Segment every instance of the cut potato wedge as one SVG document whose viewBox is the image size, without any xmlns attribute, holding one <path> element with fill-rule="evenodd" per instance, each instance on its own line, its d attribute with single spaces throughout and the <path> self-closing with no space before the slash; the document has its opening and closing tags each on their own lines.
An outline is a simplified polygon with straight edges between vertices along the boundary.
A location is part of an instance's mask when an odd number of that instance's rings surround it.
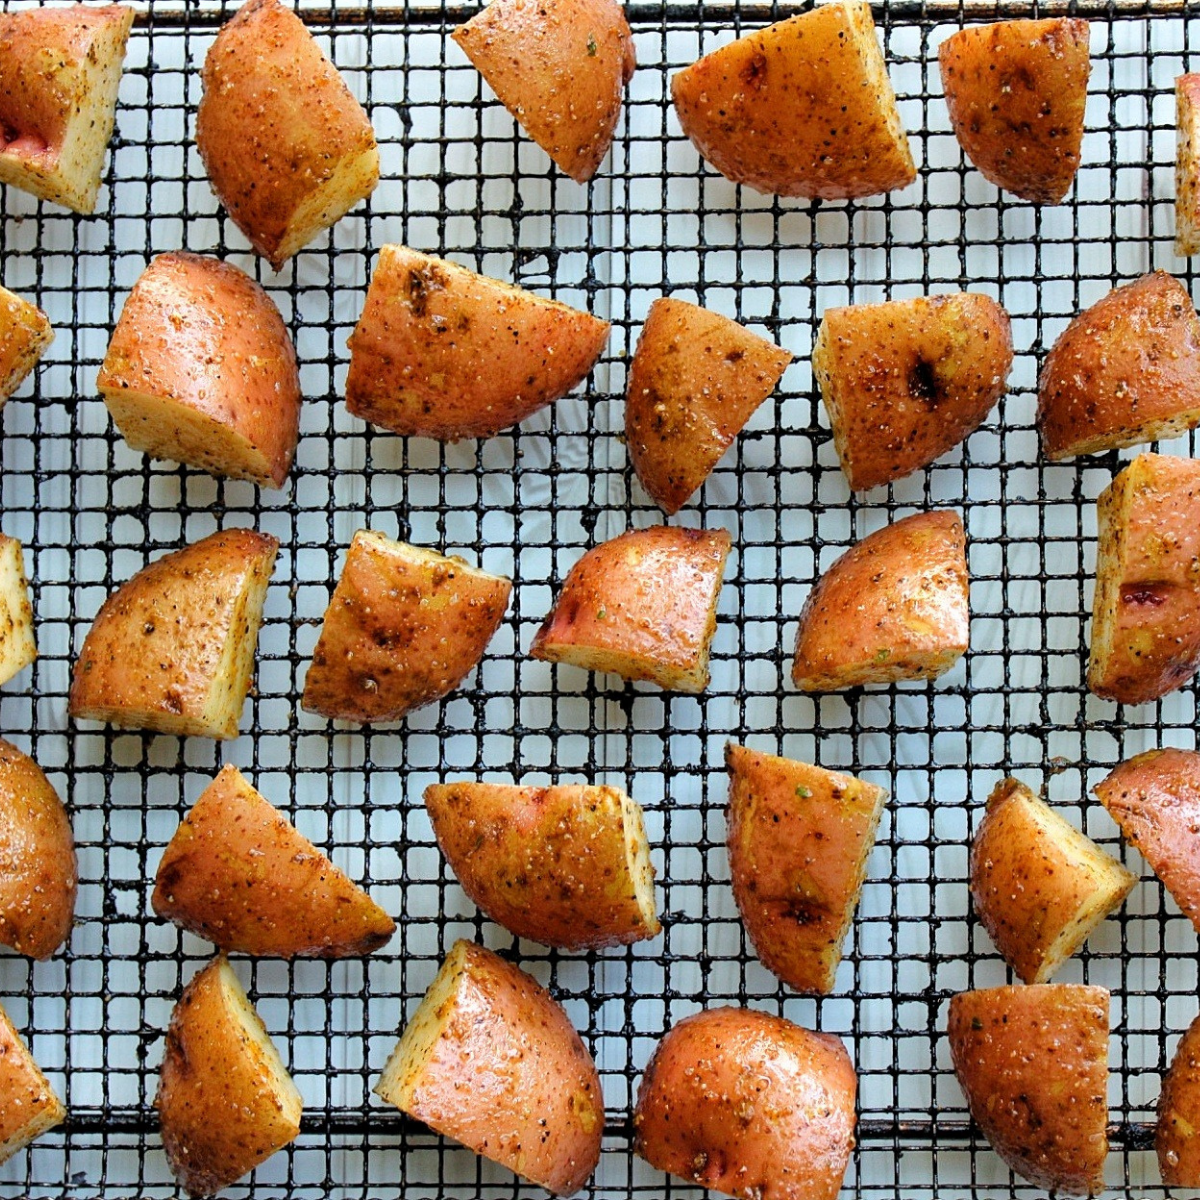
<svg viewBox="0 0 1200 1200">
<path fill-rule="evenodd" d="M 733 893 L 747 933 L 762 963 L 791 987 L 804 994 L 827 995 L 833 988 L 845 940 L 854 916 L 887 792 L 878 787 L 844 774 L 727 743 L 726 762 L 731 779 L 728 816 L 728 849 Z"/>
<path fill-rule="evenodd" d="M 1195 519 L 1200 495 L 1200 461 L 1143 453 L 1119 473 L 1098 499 L 1098 553 L 1087 686 L 1097 695 L 1129 704 L 1145 703 L 1178 689 L 1200 668 L 1200 526 Z"/>
<path fill-rule="evenodd" d="M 95 209 L 106 151 L 113 132 L 119 85 L 134 9 L 125 5 L 86 6 L 78 5 L 34 7 L 0 13 L 0 181 L 86 215 Z"/>
<path fill-rule="evenodd" d="M 183 736 L 236 737 L 242 708 L 249 690 L 266 592 L 278 548 L 277 538 L 238 528 L 218 533 L 157 560 L 132 577 L 106 600 L 93 623 L 74 668 L 69 700 L 70 716 L 135 729 L 145 729 Z"/>
<path fill-rule="evenodd" d="M 757 408 L 769 396 L 794 356 L 726 317 L 681 301 L 661 297 L 651 305 L 629 370 L 625 422 L 626 441 L 632 464 L 647 493 L 669 514 L 676 513 L 699 488 Z"/>
<path fill-rule="evenodd" d="M 1079 168 L 1090 65 L 1088 21 L 1076 18 L 1020 19 L 968 27 L 947 38 L 939 50 L 941 78 L 954 132 L 970 161 L 991 183 L 1021 198 L 1039 204 L 1059 204 L 1067 194 Z"/>
<path fill-rule="evenodd" d="M 1164 1080 L 1158 1107 L 1158 1119 L 1156 1133 L 1156 1149 L 1162 1181 L 1169 1188 L 1200 1188 L 1200 1017 L 1196 1017 L 1180 1041 L 1170 1068 Z"/>
<path fill-rule="evenodd" d="M 25 571 L 23 550 L 20 542 L 0 533 L 0 685 L 6 683 L 37 658 L 33 613 Z"/>
<path fill-rule="evenodd" d="M 567 394 L 588 375 L 608 340 L 609 323 L 579 310 L 401 246 L 385 245 L 381 250 L 360 319 L 349 341 L 351 357 L 346 386 L 347 407 L 351 413 L 395 433 L 451 441 L 489 437 L 518 423 Z"/>
<path fill-rule="evenodd" d="M 1200 320 L 1185 287 L 1165 272 L 1157 271 L 1115 289 L 1074 319 L 1058 338 L 1042 366 L 1039 380 L 1038 419 L 1044 453 L 1051 460 L 1098 453 L 1176 436 L 1200 424 Z"/>
<path fill-rule="evenodd" d="M 580 184 L 589 181 L 608 151 L 621 110 L 622 92 L 637 66 L 633 40 L 622 6 L 614 0 L 494 0 L 451 34 L 519 124 L 565 173 Z"/>
<path fill-rule="evenodd" d="M 634 1119 L 634 1151 L 656 1168 L 739 1200 L 836 1200 L 854 1144 L 856 1075 L 844 1045 L 835 1036 L 811 1032 L 775 1015 L 728 1006 L 697 1013 L 675 1024 L 656 1048 L 639 1087 Z"/>
<path fill-rule="evenodd" d="M 1131 844 L 1139 850 L 1183 912 L 1200 932 L 1200 753 L 1171 748 L 1143 753 L 1119 765 L 1093 790 Z"/>
<path fill-rule="evenodd" d="M 512 586 L 508 579 L 483 572 L 460 559 L 395 541 L 368 530 L 355 533 L 341 577 L 330 601 L 306 679 L 302 705 L 309 712 L 360 723 L 397 721 L 413 710 L 448 695 L 477 666 L 506 613 Z"/>
<path fill-rule="evenodd" d="M 263 1024 L 225 958 L 221 955 L 192 979 L 172 1013 L 155 1104 L 160 1118 L 162 1140 L 168 1163 L 180 1185 L 193 1196 L 211 1196 L 239 1179 L 299 1136 L 302 1100 Z"/>
<path fill-rule="evenodd" d="M 1175 174 L 1175 253 L 1181 257 L 1196 254 L 1200 249 L 1200 74 L 1193 73 L 1180 76 L 1176 81 L 1176 110 L 1177 140 Z"/>
<path fill-rule="evenodd" d="M 365 111 L 297 15 L 278 0 L 249 0 L 219 32 L 206 57 L 202 73 L 203 93 L 197 114 L 196 143 L 217 197 L 254 248 L 276 269 L 373 191 L 379 179 L 379 158 L 374 134 Z"/>
<path fill-rule="evenodd" d="M 852 490 L 863 491 L 904 477 L 926 466 L 969 436 L 982 423 L 1004 393 L 1014 355 L 1008 313 L 989 297 L 971 292 L 829 309 L 825 312 L 813 350 L 812 365 L 830 421 L 838 456 Z"/>
<path fill-rule="evenodd" d="M 395 922 L 248 783 L 235 766 L 227 765 L 203 792 L 168 844 L 158 869 L 152 904 L 154 912 L 225 950 L 264 956 L 333 958 L 370 953 L 384 945 L 395 931 Z"/>
<path fill-rule="evenodd" d="M 554 947 L 578 950 L 624 945 L 656 936 L 661 929 L 656 913 L 653 869 L 641 809 L 628 795 L 614 787 L 583 785 L 527 787 L 467 781 L 428 786 L 423 797 L 439 845 L 466 894 L 487 916 L 516 935 Z"/>
<path fill-rule="evenodd" d="M 1104 1188 L 1103 1170 L 1107 1151 L 1107 1107 L 1109 992 L 1104 988 L 1070 984 L 995 987 L 956 995 L 950 1001 L 948 1035 L 953 1065 L 972 1115 L 994 1149 L 1012 1170 L 1036 1185 L 1070 1195 L 1092 1195 Z"/>
<path fill-rule="evenodd" d="M 130 446 L 155 458 L 187 463 L 220 476 L 248 479 L 266 487 L 281 487 L 290 469 L 298 437 L 301 398 L 299 373 L 292 341 L 276 306 L 262 288 L 236 267 L 204 256 L 179 252 L 156 256 L 135 285 L 122 310 L 98 378 L 98 387 L 117 427 Z"/>
<path fill-rule="evenodd" d="M 0 1163 L 5 1161 L 45 1132 L 61 1123 L 68 1114 L 32 1057 L 31 1053 L 10 1021 L 6 1012 L 0 1006 Z"/>
<path fill-rule="evenodd" d="M 54 332 L 46 315 L 40 308 L 0 286 L 0 407 L 14 393 L 40 360 L 46 348 L 53 340 Z M 1 22 L 6 14 L 0 14 Z"/>
<path fill-rule="evenodd" d="M 78 871 L 72 828 L 61 799 L 38 765 L 30 757 L 0 738 L 0 943 L 34 959 L 47 959 L 70 937 L 78 888 Z"/>
<path fill-rule="evenodd" d="M 557 602 L 536 634 L 529 652 L 533 658 L 565 663 L 634 680 L 648 680 L 667 690 L 699 693 L 709 684 L 709 651 L 716 628 L 716 609 L 731 538 L 725 530 L 709 531 L 659 526 L 625 533 L 588 551 L 569 572 Z"/>
<path fill-rule="evenodd" d="M 985 817 L 976 831 L 970 855 L 971 892 L 976 912 L 998 949 L 1017 975 L 1028 984 L 1044 983 L 1081 947 L 1097 926 L 1123 903 L 1138 878 L 1016 780 L 1009 778 L 997 785 L 988 800 Z"/>
<path fill-rule="evenodd" d="M 532 977 L 480 946 L 462 940 L 455 944 L 389 1060 L 374 1091 L 382 1098 L 433 1129 L 555 1194 L 568 1195 L 580 1189 L 592 1175 L 599 1158 L 604 1119 L 600 1080 L 591 1057 L 561 1006 Z"/>
<path fill-rule="evenodd" d="M 795 685 L 805 692 L 824 692 L 909 679 L 933 679 L 950 669 L 967 650 L 969 635 L 969 588 L 962 521 L 955 512 L 936 511 L 914 514 L 869 535 L 841 556 L 815 584 L 801 612 L 792 672 Z"/>
<path fill-rule="evenodd" d="M 707 55 L 672 79 L 672 98 L 683 129 L 705 159 L 725 177 L 763 193 L 827 199 L 862 197 L 905 187 L 917 176 L 869 6 L 863 0 L 837 0 L 747 35 Z"/>
</svg>

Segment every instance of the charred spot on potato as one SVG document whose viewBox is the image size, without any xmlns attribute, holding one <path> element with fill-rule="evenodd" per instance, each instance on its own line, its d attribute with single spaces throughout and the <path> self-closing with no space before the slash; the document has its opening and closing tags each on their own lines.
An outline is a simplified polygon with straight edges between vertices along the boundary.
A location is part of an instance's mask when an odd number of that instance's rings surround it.
<svg viewBox="0 0 1200 1200">
<path fill-rule="evenodd" d="M 415 316 L 422 318 L 426 316 L 429 302 L 433 294 L 446 289 L 447 279 L 444 273 L 432 262 L 410 268 L 407 283 L 407 292 L 410 305 Z"/>
</svg>

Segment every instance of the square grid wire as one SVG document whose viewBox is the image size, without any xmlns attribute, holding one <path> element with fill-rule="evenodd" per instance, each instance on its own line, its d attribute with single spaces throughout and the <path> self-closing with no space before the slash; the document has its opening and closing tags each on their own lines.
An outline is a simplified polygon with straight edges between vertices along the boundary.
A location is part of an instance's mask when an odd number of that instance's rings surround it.
<svg viewBox="0 0 1200 1200">
<path fill-rule="evenodd" d="M 810 204 L 755 196 L 712 173 L 681 134 L 668 100 L 670 74 L 735 35 L 792 9 L 636 2 L 629 10 L 640 62 L 610 159 L 587 188 L 551 171 L 448 37 L 473 8 L 306 8 L 306 19 L 369 111 L 380 141 L 384 179 L 372 199 L 272 276 L 216 206 L 191 139 L 204 53 L 230 8 L 163 4 L 140 10 L 122 83 L 116 135 L 97 215 L 80 219 L 9 189 L 0 223 L 2 282 L 47 309 L 58 335 L 40 368 L 4 411 L 2 527 L 25 544 L 42 656 L 0 698 L 0 728 L 46 768 L 71 811 L 81 859 L 78 924 L 66 950 L 45 964 L 0 957 L 0 997 L 72 1113 L 67 1124 L 0 1168 L 2 1196 L 174 1196 L 151 1108 L 170 1008 L 210 948 L 152 917 L 147 899 L 163 845 L 222 762 L 234 762 L 400 922 L 394 942 L 366 961 L 234 963 L 305 1096 L 303 1135 L 230 1195 L 329 1197 L 519 1196 L 537 1190 L 402 1119 L 369 1094 L 400 1029 L 456 937 L 477 938 L 515 959 L 559 995 L 598 1059 L 611 1123 L 591 1196 L 697 1195 L 632 1157 L 629 1116 L 640 1070 L 668 1026 L 704 1005 L 746 1003 L 843 1036 L 860 1072 L 860 1135 L 843 1194 L 867 1197 L 1033 1196 L 970 1129 L 941 1034 L 949 995 L 1009 978 L 970 910 L 966 881 L 968 841 L 991 786 L 1013 771 L 1117 853 L 1116 829 L 1087 791 L 1120 759 L 1156 745 L 1195 746 L 1196 687 L 1131 710 L 1089 697 L 1083 683 L 1095 556 L 1095 499 L 1127 454 L 1046 465 L 1033 427 L 1037 363 L 1069 319 L 1115 284 L 1161 266 L 1195 285 L 1190 266 L 1172 255 L 1173 79 L 1200 64 L 1200 26 L 1168 0 L 1092 7 L 1092 72 L 1082 170 L 1066 205 L 1042 211 L 1000 195 L 962 160 L 940 93 L 936 46 L 966 19 L 993 19 L 998 10 L 900 0 L 876 13 L 920 175 L 904 192 L 853 204 Z M 595 541 L 661 520 L 633 477 L 621 439 L 625 366 L 650 302 L 664 292 L 722 311 L 779 340 L 798 357 L 679 523 L 727 528 L 734 538 L 706 695 L 686 698 L 527 659 L 525 651 L 565 572 Z M 369 431 L 343 408 L 346 347 L 379 245 L 400 241 L 610 317 L 613 339 L 585 389 L 505 435 L 449 447 Z M 258 276 L 279 304 L 297 341 L 305 401 L 296 469 L 281 493 L 144 460 L 115 436 L 94 382 L 122 300 L 152 254 L 179 248 L 218 254 Z M 523 781 L 596 780 L 625 786 L 647 811 L 665 933 L 627 951 L 572 956 L 517 942 L 475 913 L 440 858 L 420 798 L 429 781 L 470 777 Z M 120 733 L 66 720 L 71 661 L 104 595 L 161 552 L 231 525 L 256 526 L 282 541 L 241 738 L 229 744 Z M 985 290 L 1010 310 L 1017 353 L 1009 395 L 967 445 L 910 479 L 853 499 L 841 475 L 807 359 L 824 308 L 961 288 Z M 835 993 L 824 1001 L 796 998 L 755 962 L 727 887 L 723 750 L 727 739 L 862 774 L 892 793 Z M 477 672 L 451 697 L 389 730 L 334 728 L 298 710 L 307 661 L 352 533 L 363 526 L 468 558 L 516 580 L 511 611 Z M 813 699 L 786 682 L 797 613 L 816 575 L 854 540 L 903 514 L 940 504 L 963 512 L 972 576 L 972 652 L 942 681 Z M 1160 1076 L 1198 1006 L 1197 937 L 1136 854 L 1125 855 L 1144 883 L 1059 977 L 1113 988 L 1110 1188 L 1162 1195 L 1149 1141 Z"/>
</svg>

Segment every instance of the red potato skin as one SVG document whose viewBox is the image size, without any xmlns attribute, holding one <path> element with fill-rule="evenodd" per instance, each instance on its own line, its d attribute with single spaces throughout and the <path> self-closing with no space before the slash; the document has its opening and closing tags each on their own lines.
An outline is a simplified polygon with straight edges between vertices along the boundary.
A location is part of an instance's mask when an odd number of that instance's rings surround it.
<svg viewBox="0 0 1200 1200">
<path fill-rule="evenodd" d="M 805 691 L 822 691 L 915 678 L 934 678 L 950 668 L 969 647 L 969 582 L 966 565 L 964 528 L 958 514 L 946 510 L 914 514 L 867 536 L 838 559 L 814 586 L 801 613 L 793 666 L 793 681 Z"/>
<path fill-rule="evenodd" d="M 77 861 L 70 822 L 61 800 L 37 764 L 8 742 L 0 739 L 0 943 L 35 959 L 47 959 L 68 939 L 72 927 L 78 884 Z"/>
<path fill-rule="evenodd" d="M 201 255 L 177 251 L 156 257 L 135 285 L 123 309 L 97 381 L 101 392 L 129 389 L 171 399 L 233 431 L 263 454 L 271 465 L 269 483 L 281 487 L 290 469 L 298 439 L 301 399 L 299 370 L 291 339 L 275 304 L 261 287 L 236 267 Z M 215 458 L 193 463 L 223 475 L 223 462 Z"/>
<path fill-rule="evenodd" d="M 229 764 L 203 792 L 171 840 L 160 863 L 151 902 L 155 913 L 214 943 L 220 949 L 262 956 L 330 958 L 368 954 L 384 945 L 395 931 L 395 923 L 242 778 L 236 768 Z"/>
<path fill-rule="evenodd" d="M 1158 1107 L 1158 1120 L 1156 1132 L 1156 1151 L 1163 1183 L 1168 1187 L 1200 1188 L 1200 1017 L 1196 1017 L 1182 1038 L 1164 1081 Z"/>
<path fill-rule="evenodd" d="M 1010 318 L 992 298 L 976 293 L 959 293 L 829 309 L 824 315 L 813 350 L 813 368 L 829 413 L 839 459 L 851 488 L 858 493 L 904 477 L 924 467 L 963 441 L 983 422 L 1004 393 L 1013 358 Z"/>
<path fill-rule="evenodd" d="M 1065 197 L 1079 167 L 1090 64 L 1088 21 L 1076 17 L 1038 20 L 1013 20 L 965 28 L 947 39 L 939 49 L 939 61 L 946 100 L 955 134 L 971 162 L 990 182 L 1022 199 L 1039 204 L 1057 204 Z"/>
<path fill-rule="evenodd" d="M 1118 825 L 1124 837 L 1139 850 L 1184 913 L 1200 933 L 1200 753 L 1170 748 L 1146 752 L 1122 763 L 1093 790 Z"/>
<path fill-rule="evenodd" d="M 896 116 L 894 94 L 879 52 L 873 20 L 865 3 L 831 3 L 771 25 L 712 52 L 672 78 L 672 97 L 682 128 L 704 158 L 726 178 L 767 194 L 807 198 L 840 199 L 872 195 L 908 186 L 916 175 L 907 140 Z M 863 53 L 867 38 L 874 44 L 869 58 Z"/>
<path fill-rule="evenodd" d="M 660 1041 L 639 1087 L 634 1120 L 634 1150 L 652 1166 L 723 1194 L 747 1200 L 835 1200 L 854 1145 L 856 1076 L 846 1049 L 836 1037 L 811 1032 L 775 1015 L 737 1008 L 717 1008 L 683 1019 Z"/>
<path fill-rule="evenodd" d="M 367 115 L 338 72 L 294 12 L 276 0 L 249 0 L 221 30 L 206 57 L 202 72 L 203 94 L 197 113 L 196 142 L 215 193 L 252 246 L 278 270 L 289 255 L 289 227 L 298 209 L 329 179 L 341 161 L 375 153 L 376 140 Z M 373 179 L 364 179 L 363 191 L 369 194 L 378 178 L 377 158 Z"/>
<path fill-rule="evenodd" d="M 626 532 L 588 551 L 570 571 L 555 605 L 534 637 L 529 655 L 551 661 L 571 661 L 570 655 L 582 648 L 590 653 L 590 669 L 612 671 L 630 680 L 649 680 L 665 687 L 701 691 L 708 683 L 707 652 L 716 628 L 715 609 L 731 538 L 725 530 L 709 531 L 660 526 Z"/>
<path fill-rule="evenodd" d="M 621 109 L 622 92 L 636 68 L 635 46 L 622 6 L 613 0 L 495 0 L 452 33 L 453 37 L 511 113 L 531 137 L 567 175 L 582 185 L 592 177 L 609 149 Z"/>
<path fill-rule="evenodd" d="M 426 1079 L 415 1087 L 408 1113 L 417 1119 L 559 1195 L 570 1195 L 583 1187 L 599 1161 L 604 1121 L 600 1078 L 591 1057 L 561 1006 L 532 977 L 483 947 L 472 945 L 467 952 L 467 969 L 455 998 L 455 1012 L 425 1067 Z M 532 1125 L 536 1119 L 540 1135 L 513 1143 L 512 1125 Z M 472 1099 L 464 1105 L 463 1092 L 469 1091 Z"/>
<path fill-rule="evenodd" d="M 757 408 L 769 396 L 794 356 L 726 317 L 681 301 L 661 297 L 651 305 L 630 367 L 626 404 L 626 441 L 632 465 L 649 495 L 669 514 L 675 514 L 699 488 Z"/>
<path fill-rule="evenodd" d="M 588 375 L 605 346 L 610 324 L 587 313 L 400 246 L 383 246 L 373 275 L 363 313 L 350 339 L 351 358 L 345 391 L 350 413 L 399 434 L 453 442 L 466 438 L 486 438 L 518 423 L 567 394 Z"/>
<path fill-rule="evenodd" d="M 1052 460 L 1110 450 L 1181 433 L 1200 424 L 1200 319 L 1183 284 L 1160 270 L 1115 289 L 1073 320 L 1059 337 L 1045 360 L 1040 374 L 1037 419 L 1046 456 Z"/>
</svg>

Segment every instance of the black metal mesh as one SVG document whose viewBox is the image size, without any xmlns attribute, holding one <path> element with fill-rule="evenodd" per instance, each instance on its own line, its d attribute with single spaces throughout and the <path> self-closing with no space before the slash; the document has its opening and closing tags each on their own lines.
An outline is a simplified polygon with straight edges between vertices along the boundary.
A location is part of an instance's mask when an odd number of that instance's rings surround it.
<svg viewBox="0 0 1200 1200">
<path fill-rule="evenodd" d="M 1015 771 L 1111 848 L 1116 830 L 1087 790 L 1118 760 L 1153 745 L 1195 745 L 1195 688 L 1133 710 L 1090 699 L 1083 686 L 1095 534 L 1094 500 L 1118 466 L 1118 455 L 1051 466 L 1040 460 L 1033 422 L 1037 362 L 1071 315 L 1116 284 L 1160 265 L 1193 283 L 1190 267 L 1172 255 L 1173 78 L 1195 64 L 1192 10 L 1163 1 L 1079 5 L 1093 20 L 1093 64 L 1083 168 L 1067 204 L 1043 212 L 1001 196 L 961 159 L 941 98 L 935 48 L 962 20 L 994 17 L 1000 7 L 900 1 L 876 11 L 921 175 L 904 193 L 855 204 L 807 205 L 743 192 L 702 166 L 667 101 L 669 75 L 726 38 L 793 10 L 787 7 L 633 3 L 629 11 L 641 63 L 610 160 L 587 188 L 563 179 L 515 126 L 447 35 L 473 8 L 313 8 L 304 14 L 369 110 L 381 144 L 384 179 L 373 198 L 273 277 L 216 207 L 191 139 L 202 59 L 225 7 L 149 5 L 133 33 L 107 180 L 95 218 L 81 219 L 8 189 L 0 229 L 3 282 L 49 311 L 58 340 L 4 415 L 2 525 L 25 544 L 43 657 L 0 698 L 0 731 L 37 757 L 70 806 L 81 856 L 80 920 L 67 950 L 46 964 L 0 958 L 0 997 L 71 1110 L 70 1122 L 0 1168 L 2 1195 L 174 1195 L 151 1108 L 170 1008 L 209 948 L 149 914 L 150 880 L 175 825 L 223 761 L 233 761 L 401 922 L 391 946 L 363 962 L 235 962 L 305 1098 L 304 1134 L 231 1194 L 359 1197 L 527 1194 L 510 1175 L 404 1121 L 369 1093 L 399 1030 L 455 937 L 481 938 L 551 984 L 598 1057 L 610 1120 L 594 1196 L 696 1194 L 631 1156 L 629 1115 L 639 1073 L 666 1027 L 705 1004 L 747 1003 L 844 1036 L 860 1071 L 860 1137 L 845 1188 L 850 1196 L 1034 1196 L 970 1130 L 940 1032 L 951 993 L 1008 978 L 968 906 L 967 846 L 981 802 L 1001 775 Z M 663 292 L 695 300 L 770 333 L 798 359 L 679 523 L 727 527 L 734 536 L 708 693 L 692 699 L 529 660 L 524 652 L 564 573 L 593 542 L 661 519 L 633 478 L 620 437 L 625 366 L 649 303 Z M 379 245 L 399 240 L 611 317 L 614 337 L 585 391 L 489 442 L 446 447 L 374 433 L 344 412 L 345 349 Z M 94 382 L 119 306 L 150 255 L 182 247 L 224 256 L 263 279 L 296 335 L 306 399 L 296 469 L 280 494 L 143 459 L 115 437 Z M 601 780 L 625 786 L 648 811 L 665 934 L 629 951 L 567 956 L 514 940 L 476 915 L 440 859 L 419 798 L 428 781 L 477 776 L 505 780 Z M 157 554 L 227 525 L 254 525 L 282 541 L 241 739 L 226 745 L 74 727 L 65 716 L 70 663 L 104 595 Z M 1010 393 L 984 428 L 927 472 L 854 501 L 848 494 L 813 387 L 807 354 L 825 307 L 969 286 L 996 296 L 1012 313 L 1018 355 Z M 732 906 L 724 848 L 727 738 L 866 775 L 892 792 L 836 993 L 823 1001 L 795 998 L 753 959 Z M 300 713 L 297 700 L 326 601 L 354 529 L 364 526 L 467 557 L 517 580 L 511 613 L 469 685 L 395 729 L 351 733 Z M 850 542 L 899 515 L 938 504 L 963 511 L 972 572 L 972 654 L 941 682 L 812 699 L 785 684 L 797 613 L 812 581 Z M 1177 1036 L 1198 1010 L 1196 935 L 1135 854 L 1128 857 L 1146 881 L 1061 976 L 1113 988 L 1110 1187 L 1160 1194 L 1147 1123 Z M 1004 16 L 1061 10 L 1006 4 Z"/>
</svg>

